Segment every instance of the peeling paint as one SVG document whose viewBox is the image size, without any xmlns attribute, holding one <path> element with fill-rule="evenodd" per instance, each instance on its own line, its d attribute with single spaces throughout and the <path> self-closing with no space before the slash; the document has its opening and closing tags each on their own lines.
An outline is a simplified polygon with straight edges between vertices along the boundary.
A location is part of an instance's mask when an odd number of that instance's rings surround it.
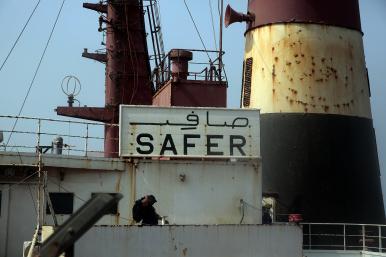
<svg viewBox="0 0 386 257">
<path fill-rule="evenodd" d="M 257 70 L 257 64 L 264 63 L 265 67 L 272 67 L 271 76 L 265 76 L 264 67 L 260 67 L 262 75 L 254 77 L 252 83 L 251 107 L 260 108 L 262 113 L 279 112 L 299 112 L 341 114 L 365 117 L 371 117 L 370 106 L 365 73 L 362 34 L 356 31 L 330 26 L 322 26 L 315 24 L 273 24 L 248 31 L 246 35 L 246 49 L 245 58 L 253 57 L 258 60 L 254 63 L 253 71 Z M 287 96 L 286 87 L 280 87 L 276 85 L 290 85 L 294 91 L 289 91 L 293 98 Z M 307 104 L 307 111 L 304 107 L 302 103 Z M 271 90 L 274 85 L 276 90 Z M 355 101 L 355 106 L 350 101 Z M 295 104 L 297 100 L 300 104 Z"/>
</svg>

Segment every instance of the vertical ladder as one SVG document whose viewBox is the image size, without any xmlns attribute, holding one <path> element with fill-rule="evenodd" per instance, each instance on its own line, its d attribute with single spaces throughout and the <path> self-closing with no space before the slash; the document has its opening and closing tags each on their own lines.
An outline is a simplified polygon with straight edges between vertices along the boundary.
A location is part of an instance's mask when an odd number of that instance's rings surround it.
<svg viewBox="0 0 386 257">
<path fill-rule="evenodd" d="M 154 60 L 155 68 L 161 68 L 156 74 L 156 83 L 158 86 L 159 82 L 164 82 L 163 65 L 162 63 L 165 56 L 163 37 L 161 27 L 160 15 L 159 10 L 159 5 L 157 0 L 151 0 L 150 5 L 146 6 L 146 11 L 148 15 L 149 26 L 153 49 L 153 54 L 149 59 Z M 158 76 L 161 75 L 161 77 Z"/>
</svg>

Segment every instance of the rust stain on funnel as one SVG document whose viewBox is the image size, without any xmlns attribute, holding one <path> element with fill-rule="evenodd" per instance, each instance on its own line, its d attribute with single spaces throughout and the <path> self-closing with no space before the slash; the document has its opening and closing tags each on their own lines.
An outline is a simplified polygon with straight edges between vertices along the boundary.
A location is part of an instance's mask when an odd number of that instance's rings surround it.
<svg viewBox="0 0 386 257">
<path fill-rule="evenodd" d="M 345 28 L 312 24 L 301 24 L 276 24 L 262 27 L 249 31 L 246 36 L 247 40 L 245 59 L 254 58 L 253 74 L 257 74 L 252 82 L 252 89 L 251 98 L 253 102 L 250 107 L 260 108 L 262 113 L 282 112 L 295 112 L 322 113 L 368 116 L 370 115 L 370 107 L 367 97 L 367 83 L 364 65 L 362 34 L 358 31 Z M 350 59 L 350 48 L 348 43 L 354 46 L 352 51 L 355 58 Z M 348 104 L 354 98 L 356 105 Z"/>
</svg>

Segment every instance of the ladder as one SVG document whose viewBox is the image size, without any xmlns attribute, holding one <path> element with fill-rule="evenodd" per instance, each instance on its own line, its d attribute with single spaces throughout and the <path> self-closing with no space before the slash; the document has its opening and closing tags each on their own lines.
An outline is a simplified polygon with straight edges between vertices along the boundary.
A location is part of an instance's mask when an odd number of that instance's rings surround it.
<svg viewBox="0 0 386 257">
<path fill-rule="evenodd" d="M 159 4 L 157 0 L 151 0 L 149 5 L 146 6 L 146 10 L 148 17 L 151 38 L 153 49 L 153 55 L 150 56 L 150 60 L 154 60 L 155 69 L 160 68 L 161 70 L 157 71 L 156 69 L 156 82 L 159 82 L 159 80 L 164 81 L 163 74 L 163 67 L 162 63 L 164 59 L 165 55 L 163 37 L 161 27 L 160 15 L 159 8 Z M 158 76 L 161 75 L 161 78 Z"/>
</svg>

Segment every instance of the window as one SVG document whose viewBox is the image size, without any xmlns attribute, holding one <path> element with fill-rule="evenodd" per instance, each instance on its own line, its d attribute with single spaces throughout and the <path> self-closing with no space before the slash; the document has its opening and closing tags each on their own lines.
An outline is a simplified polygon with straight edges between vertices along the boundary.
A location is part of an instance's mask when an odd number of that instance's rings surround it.
<svg viewBox="0 0 386 257">
<path fill-rule="evenodd" d="M 252 71 L 253 58 L 251 57 L 249 58 L 247 58 L 245 62 L 245 70 L 243 80 L 243 106 L 245 107 L 249 107 L 250 105 L 251 89 Z"/>
<path fill-rule="evenodd" d="M 49 193 L 49 195 L 52 205 L 55 214 L 72 214 L 73 212 L 73 208 L 74 194 L 72 193 Z M 47 202 L 46 207 L 46 214 L 51 214 L 49 207 Z"/>
<path fill-rule="evenodd" d="M 114 215 L 118 214 L 118 201 L 114 206 L 110 207 L 112 208 L 105 213 L 108 214 Z M 91 196 L 92 198 L 98 195 L 99 194 L 103 194 L 101 193 L 92 193 Z M 113 196 L 117 195 L 117 193 L 107 193 Z"/>
</svg>

